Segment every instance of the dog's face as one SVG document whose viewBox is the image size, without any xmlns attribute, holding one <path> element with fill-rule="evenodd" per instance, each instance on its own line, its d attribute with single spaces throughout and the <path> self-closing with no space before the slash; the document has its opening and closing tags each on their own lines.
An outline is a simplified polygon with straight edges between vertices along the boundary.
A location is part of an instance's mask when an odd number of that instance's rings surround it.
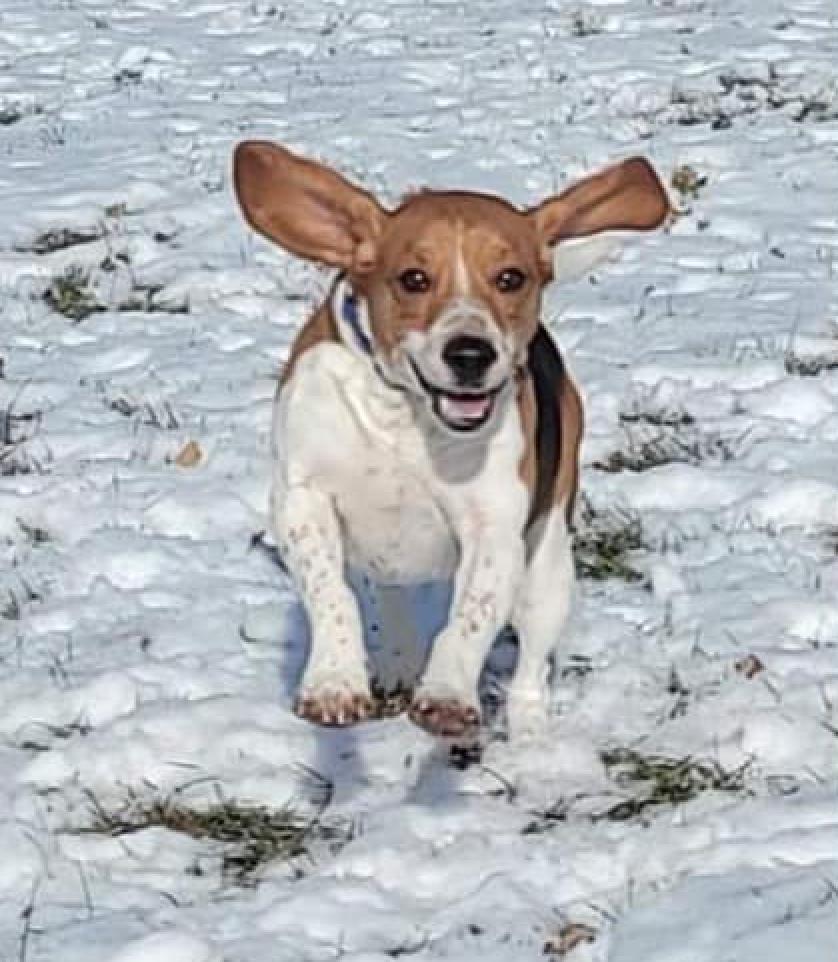
<svg viewBox="0 0 838 962">
<path fill-rule="evenodd" d="M 365 301 L 378 360 L 388 379 L 407 389 L 445 431 L 458 435 L 475 433 L 488 426 L 526 359 L 528 346 L 538 327 L 542 289 L 555 277 L 556 253 L 562 243 L 615 230 L 644 230 L 659 226 L 670 212 L 668 198 L 649 163 L 637 157 L 586 179 L 530 211 L 521 211 L 499 198 L 474 193 L 426 191 L 411 196 L 394 211 L 385 211 L 371 195 L 353 186 L 329 168 L 296 156 L 272 143 L 246 141 L 236 149 L 234 168 L 236 190 L 245 216 L 256 229 L 293 253 L 344 269 L 355 293 Z"/>
<path fill-rule="evenodd" d="M 526 216 L 499 199 L 472 194 L 427 192 L 412 196 L 388 218 L 380 239 L 376 269 L 352 278 L 358 294 L 366 299 L 373 334 L 388 376 L 425 402 L 445 429 L 458 433 L 475 432 L 488 423 L 516 370 L 525 362 L 527 347 L 538 325 L 541 290 L 548 277 L 539 256 L 538 236 Z"/>
</svg>

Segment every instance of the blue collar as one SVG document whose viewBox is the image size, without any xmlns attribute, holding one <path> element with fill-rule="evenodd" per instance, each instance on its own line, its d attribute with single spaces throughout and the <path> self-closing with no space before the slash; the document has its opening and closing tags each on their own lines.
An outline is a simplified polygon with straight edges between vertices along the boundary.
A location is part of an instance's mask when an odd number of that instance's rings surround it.
<svg viewBox="0 0 838 962">
<path fill-rule="evenodd" d="M 341 316 L 351 329 L 357 344 L 361 351 L 371 357 L 375 354 L 373 345 L 361 322 L 359 301 L 356 295 L 351 291 L 347 285 L 342 299 L 341 310 Z"/>
</svg>

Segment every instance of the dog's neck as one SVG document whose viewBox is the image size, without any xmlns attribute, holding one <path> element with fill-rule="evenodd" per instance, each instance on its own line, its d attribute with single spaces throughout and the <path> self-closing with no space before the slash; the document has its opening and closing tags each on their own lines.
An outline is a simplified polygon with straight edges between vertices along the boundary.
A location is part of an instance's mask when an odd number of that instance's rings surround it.
<svg viewBox="0 0 838 962">
<path fill-rule="evenodd" d="M 403 397 L 406 393 L 407 389 L 387 375 L 377 354 L 375 341 L 366 300 L 355 293 L 349 281 L 345 276 L 341 276 L 336 283 L 330 297 L 330 310 L 343 346 L 370 365 L 383 386 Z"/>
<path fill-rule="evenodd" d="M 330 308 L 341 339 L 345 346 L 357 354 L 363 355 L 374 363 L 375 353 L 375 345 L 366 301 L 354 292 L 347 277 L 340 277 L 336 283 L 331 296 Z"/>
</svg>

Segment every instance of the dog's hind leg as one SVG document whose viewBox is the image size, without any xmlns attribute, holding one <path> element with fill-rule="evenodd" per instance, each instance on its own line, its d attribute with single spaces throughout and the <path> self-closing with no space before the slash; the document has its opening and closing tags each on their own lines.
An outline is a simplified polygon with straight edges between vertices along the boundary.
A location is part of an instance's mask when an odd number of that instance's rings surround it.
<svg viewBox="0 0 838 962">
<path fill-rule="evenodd" d="M 574 565 L 572 555 L 572 539 L 567 527 L 563 508 L 555 506 L 546 517 L 537 523 L 530 535 L 531 552 L 512 615 L 512 626 L 517 632 L 519 649 L 517 669 L 507 691 L 507 715 L 510 734 L 516 736 L 536 733 L 545 727 L 549 711 L 549 659 L 558 643 L 569 612 L 574 581 Z"/>
</svg>

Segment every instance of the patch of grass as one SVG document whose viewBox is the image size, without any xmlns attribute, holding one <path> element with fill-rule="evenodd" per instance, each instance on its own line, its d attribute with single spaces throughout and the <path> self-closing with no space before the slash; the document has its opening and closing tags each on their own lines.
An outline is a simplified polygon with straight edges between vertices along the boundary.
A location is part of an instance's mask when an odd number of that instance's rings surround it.
<svg viewBox="0 0 838 962">
<path fill-rule="evenodd" d="M 632 583 L 645 582 L 645 576 L 630 563 L 631 554 L 645 547 L 640 519 L 623 510 L 617 509 L 606 512 L 596 510 L 587 498 L 580 507 L 574 540 L 574 552 L 577 577 L 599 581 L 614 577 Z"/>
<path fill-rule="evenodd" d="M 553 957 L 564 958 L 580 945 L 594 943 L 597 936 L 597 930 L 588 924 L 576 922 L 569 922 L 561 927 L 558 931 L 545 941 L 542 954 Z"/>
<path fill-rule="evenodd" d="M 838 370 L 838 344 L 834 352 L 808 355 L 800 355 L 791 350 L 786 353 L 784 360 L 785 371 L 790 375 L 802 377 L 815 377 L 825 372 Z"/>
<path fill-rule="evenodd" d="M 162 284 L 141 282 L 131 273 L 123 295 L 103 301 L 95 283 L 93 270 L 72 264 L 51 281 L 43 295 L 45 302 L 54 310 L 76 323 L 84 320 L 92 314 L 105 311 L 182 314 L 190 311 L 190 305 L 186 299 L 168 300 L 163 296 L 164 288 Z M 130 270 L 130 260 L 126 254 L 116 253 L 105 258 L 98 266 L 99 279 L 118 270 Z M 40 239 L 45 243 L 59 243 L 70 238 L 64 236 L 64 232 L 51 232 Z M 100 289 L 107 289 L 109 284 L 103 284 Z"/>
<path fill-rule="evenodd" d="M 718 74 L 715 87 L 704 85 L 689 88 L 673 85 L 667 104 L 641 110 L 637 115 L 649 124 L 662 123 L 689 126 L 708 124 L 714 130 L 729 129 L 738 121 L 778 111 L 795 123 L 831 121 L 838 115 L 838 86 L 831 77 L 823 76 L 820 81 L 810 75 L 781 76 L 770 64 L 768 70 L 757 75 L 734 71 Z"/>
<path fill-rule="evenodd" d="M 20 600 L 14 592 L 9 591 L 7 597 L 7 601 L 0 606 L 0 617 L 6 620 L 15 621 L 20 620 L 22 610 Z"/>
<path fill-rule="evenodd" d="M 7 600 L 0 605 L 0 618 L 11 621 L 19 621 L 22 615 L 23 607 L 26 604 L 43 600 L 41 595 L 25 580 L 21 579 L 21 585 L 19 590 L 7 590 Z"/>
<path fill-rule="evenodd" d="M 640 402 L 635 402 L 630 408 L 619 413 L 619 421 L 623 424 L 635 424 L 640 423 L 657 427 L 667 427 L 676 428 L 690 426 L 695 423 L 695 418 L 691 413 L 681 406 L 668 407 L 662 406 L 656 408 L 643 406 Z"/>
<path fill-rule="evenodd" d="M 602 16 L 594 10 L 587 8 L 581 8 L 573 11 L 571 15 L 570 24 L 570 31 L 573 37 L 581 38 L 598 35 L 603 33 L 605 29 L 605 22 Z"/>
<path fill-rule="evenodd" d="M 570 654 L 560 671 L 560 677 L 564 679 L 569 678 L 583 679 L 593 672 L 594 667 L 590 656 L 578 654 Z"/>
<path fill-rule="evenodd" d="M 42 297 L 52 309 L 76 323 L 80 322 L 95 313 L 105 311 L 106 307 L 99 302 L 91 285 L 89 272 L 78 266 L 70 266 L 59 276 L 53 279 Z"/>
<path fill-rule="evenodd" d="M 636 817 L 651 809 L 682 804 L 710 791 L 740 794 L 746 793 L 745 778 L 750 766 L 749 761 L 732 770 L 726 770 L 715 760 L 689 757 L 673 758 L 661 755 L 646 755 L 632 748 L 617 747 L 601 752 L 601 759 L 609 775 L 621 789 L 631 792 L 628 796 L 605 810 L 592 816 L 593 820 L 622 821 Z"/>
<path fill-rule="evenodd" d="M 670 181 L 671 185 L 678 193 L 683 203 L 697 197 L 700 190 L 707 185 L 708 179 L 706 175 L 701 175 L 691 166 L 683 163 L 674 169 Z"/>
<path fill-rule="evenodd" d="M 645 754 L 633 748 L 615 747 L 600 752 L 600 757 L 610 778 L 616 783 L 622 796 L 616 803 L 602 809 L 602 796 L 582 793 L 567 797 L 561 796 L 547 808 L 529 812 L 532 818 L 521 830 L 522 835 L 543 835 L 574 818 L 596 823 L 600 821 L 629 821 L 664 807 L 672 808 L 690 801 L 707 792 L 722 792 L 742 796 L 749 795 L 746 779 L 751 763 L 747 762 L 734 769 L 726 770 L 714 759 L 686 757 L 678 758 L 655 754 Z"/>
<path fill-rule="evenodd" d="M 20 530 L 29 543 L 36 545 L 48 543 L 52 540 L 50 533 L 45 529 L 37 525 L 31 525 L 22 519 L 18 518 L 17 523 Z"/>
<path fill-rule="evenodd" d="M 678 402 L 665 403 L 652 397 L 638 397 L 618 415 L 624 439 L 623 444 L 605 458 L 592 463 L 594 468 L 612 473 L 625 470 L 639 472 L 670 463 L 699 464 L 707 460 L 719 462 L 731 460 L 738 452 L 744 436 L 732 438 L 700 426 L 693 415 Z"/>
<path fill-rule="evenodd" d="M 28 116 L 35 115 L 39 115 L 43 113 L 43 108 L 40 104 L 25 100 L 19 102 L 15 102 L 3 97 L 0 101 L 0 126 L 10 126 L 19 122 Z"/>
<path fill-rule="evenodd" d="M 295 862 L 304 857 L 311 858 L 314 847 L 324 844 L 333 852 L 353 838 L 353 826 L 345 821 L 324 819 L 324 815 L 332 797 L 332 785 L 320 776 L 315 776 L 321 793 L 313 813 L 295 809 L 292 803 L 276 808 L 224 799 L 203 808 L 187 804 L 175 793 L 163 799 L 144 800 L 131 794 L 120 808 L 109 811 L 89 792 L 92 820 L 89 825 L 75 830 L 80 834 L 101 834 L 116 837 L 131 834 L 155 827 L 161 827 L 197 840 L 214 843 L 221 848 L 221 874 L 224 881 L 238 885 L 255 884 L 257 872 L 269 863 L 280 861 Z"/>
<path fill-rule="evenodd" d="M 539 835 L 547 833 L 557 825 L 567 821 L 574 803 L 579 798 L 569 798 L 561 797 L 545 809 L 532 813 L 535 817 L 522 828 L 521 835 Z"/>
<path fill-rule="evenodd" d="M 165 400 L 157 403 L 149 401 L 137 401 L 125 395 L 120 395 L 105 401 L 107 407 L 125 417 L 136 417 L 142 424 L 163 430 L 178 430 L 181 426 L 181 421 L 169 401 Z"/>
<path fill-rule="evenodd" d="M 10 126 L 20 121 L 24 115 L 23 111 L 15 105 L 5 105 L 0 108 L 0 126 Z"/>
<path fill-rule="evenodd" d="M 112 305 L 112 309 L 119 312 L 130 312 L 182 314 L 189 313 L 190 307 L 187 300 L 167 301 L 159 296 L 165 291 L 161 284 L 139 282 L 135 279 L 127 296 Z M 115 270 L 116 266 L 112 260 L 106 260 L 101 266 L 103 270 L 110 271 Z"/>
<path fill-rule="evenodd" d="M 38 235 L 26 249 L 38 255 L 43 255 L 77 246 L 94 242 L 104 236 L 104 229 L 100 226 L 90 226 L 92 227 L 78 229 L 72 228 L 57 228 L 48 230 Z"/>
<path fill-rule="evenodd" d="M 397 717 L 407 711 L 410 706 L 413 695 L 412 690 L 400 683 L 392 690 L 388 690 L 376 679 L 372 679 L 370 686 L 373 700 L 373 711 L 372 718 L 379 719 Z"/>
<path fill-rule="evenodd" d="M 51 740 L 67 740 L 76 736 L 87 736 L 93 731 L 92 727 L 88 722 L 80 720 L 62 725 L 55 725 L 43 723 L 36 726 L 48 736 L 44 739 L 29 737 L 20 742 L 19 746 L 23 751 L 42 752 L 52 749 Z"/>
<path fill-rule="evenodd" d="M 42 415 L 40 411 L 17 413 L 14 409 L 14 400 L 4 410 L 0 411 L 0 477 L 42 473 L 42 464 L 31 455 L 27 444 L 34 438 L 41 425 Z"/>
<path fill-rule="evenodd" d="M 665 426 L 654 432 L 632 430 L 624 427 L 625 445 L 610 453 L 606 459 L 593 462 L 593 468 L 611 473 L 625 471 L 640 472 L 671 463 L 682 463 L 696 465 L 706 461 L 729 461 L 735 456 L 736 448 L 735 442 L 717 433 L 702 432 L 698 430 L 681 431 L 676 427 Z"/>
</svg>

